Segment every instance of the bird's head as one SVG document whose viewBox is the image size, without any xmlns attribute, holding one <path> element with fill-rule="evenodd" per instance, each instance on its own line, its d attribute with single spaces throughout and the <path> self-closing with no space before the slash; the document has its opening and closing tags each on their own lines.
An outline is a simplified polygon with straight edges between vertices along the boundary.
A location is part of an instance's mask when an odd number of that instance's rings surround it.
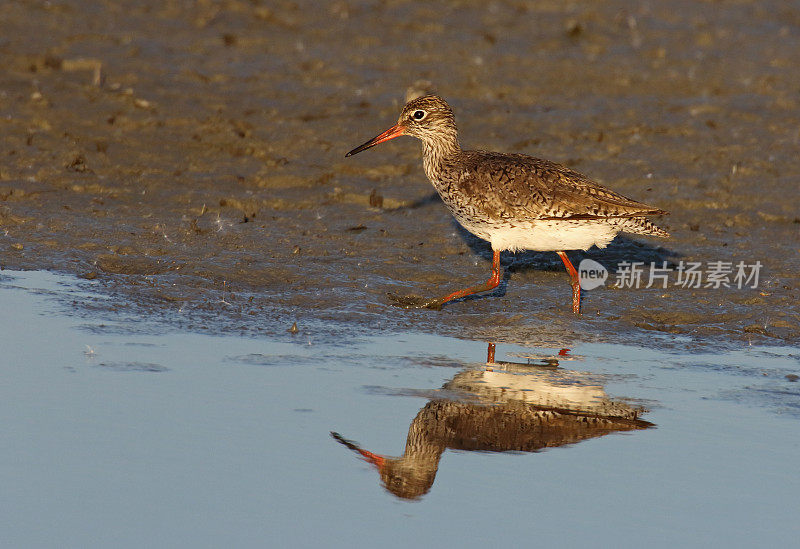
<svg viewBox="0 0 800 549">
<path fill-rule="evenodd" d="M 444 141 L 449 142 L 457 140 L 457 132 L 453 112 L 445 100 L 436 95 L 427 95 L 409 101 L 404 107 L 396 125 L 379 135 L 347 153 L 348 157 L 381 143 L 402 135 L 407 135 L 419 138 L 424 142 L 432 145 Z"/>
</svg>

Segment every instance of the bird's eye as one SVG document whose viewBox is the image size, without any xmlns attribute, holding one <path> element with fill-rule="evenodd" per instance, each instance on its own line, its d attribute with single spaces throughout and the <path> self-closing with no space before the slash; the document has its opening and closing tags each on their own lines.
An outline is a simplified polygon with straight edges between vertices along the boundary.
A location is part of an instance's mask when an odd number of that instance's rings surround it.
<svg viewBox="0 0 800 549">
<path fill-rule="evenodd" d="M 418 110 L 413 113 L 413 118 L 416 120 L 421 120 L 426 116 L 426 112 L 422 110 Z"/>
</svg>

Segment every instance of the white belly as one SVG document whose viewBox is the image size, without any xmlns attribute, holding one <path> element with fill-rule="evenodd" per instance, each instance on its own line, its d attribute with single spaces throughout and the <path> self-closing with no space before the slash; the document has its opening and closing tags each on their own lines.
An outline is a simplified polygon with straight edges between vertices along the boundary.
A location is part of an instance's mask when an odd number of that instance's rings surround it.
<svg viewBox="0 0 800 549">
<path fill-rule="evenodd" d="M 606 247 L 621 229 L 602 220 L 550 220 L 544 221 L 519 223 L 515 225 L 462 224 L 466 229 L 491 243 L 493 250 L 501 251 L 506 250 L 514 251 L 523 250 L 546 251 L 587 250 L 594 245 L 600 248 Z"/>
</svg>

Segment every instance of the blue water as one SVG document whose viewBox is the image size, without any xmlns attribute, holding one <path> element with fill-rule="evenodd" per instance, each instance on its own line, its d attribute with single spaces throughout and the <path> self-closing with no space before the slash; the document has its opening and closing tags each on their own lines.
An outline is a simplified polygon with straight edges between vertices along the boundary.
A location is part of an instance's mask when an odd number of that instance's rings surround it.
<svg viewBox="0 0 800 549">
<path fill-rule="evenodd" d="M 175 333 L 140 336 L 142 319 L 93 320 L 74 313 L 71 303 L 94 293 L 99 282 L 76 281 L 49 273 L 4 271 L 0 276 L 0 330 L 3 354 L 0 360 L 0 479 L 0 547 L 285 547 L 532 546 L 696 547 L 793 546 L 800 535 L 797 513 L 800 508 L 800 384 L 785 377 L 800 372 L 799 349 L 745 347 L 718 354 L 564 342 L 581 359 L 559 363 L 564 369 L 590 373 L 608 395 L 650 408 L 641 417 L 657 427 L 613 434 L 539 452 L 495 453 L 446 449 L 429 492 L 415 501 L 402 500 L 383 488 L 374 467 L 330 437 L 333 430 L 379 454 L 402 455 L 411 421 L 441 386 L 466 369 L 482 370 L 488 343 L 408 333 L 331 346 L 318 345 L 306 328 L 277 340 Z M 556 354 L 559 349 L 534 349 L 498 344 L 498 360 L 510 353 Z"/>
</svg>

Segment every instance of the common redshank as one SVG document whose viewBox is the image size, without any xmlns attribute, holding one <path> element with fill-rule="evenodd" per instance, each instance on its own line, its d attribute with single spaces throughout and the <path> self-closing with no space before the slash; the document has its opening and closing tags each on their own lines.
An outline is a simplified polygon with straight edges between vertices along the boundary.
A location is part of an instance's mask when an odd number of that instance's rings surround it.
<svg viewBox="0 0 800 549">
<path fill-rule="evenodd" d="M 414 296 L 390 296 L 398 305 L 408 308 L 439 308 L 449 301 L 496 288 L 500 282 L 500 252 L 524 250 L 555 251 L 563 262 L 570 276 L 573 296 L 572 311 L 580 313 L 580 276 L 566 254 L 566 250 L 587 250 L 594 245 L 603 249 L 620 232 L 665 237 L 670 235 L 649 221 L 646 216 L 662 215 L 668 212 L 630 199 L 606 188 L 575 171 L 557 163 L 521 154 L 461 150 L 453 111 L 444 99 L 436 95 L 427 95 L 409 101 L 404 107 L 396 125 L 347 153 L 347 157 L 399 136 L 408 135 L 421 139 L 424 171 L 447 207 L 465 229 L 490 243 L 493 253 L 491 276 L 487 282 L 453 292 L 439 298 L 427 299 Z"/>
<path fill-rule="evenodd" d="M 593 375 L 547 366 L 494 360 L 494 344 L 490 345 L 486 369 L 467 368 L 457 374 L 441 388 L 452 395 L 463 395 L 463 399 L 434 398 L 421 409 L 410 425 L 403 455 L 399 457 L 386 456 L 363 449 L 356 443 L 332 431 L 333 438 L 375 466 L 385 487 L 397 496 L 406 499 L 415 499 L 427 493 L 433 485 L 443 453 L 448 449 L 487 452 L 532 452 L 571 444 L 616 432 L 646 429 L 654 425 L 638 418 L 643 409 L 609 397 Z"/>
</svg>

